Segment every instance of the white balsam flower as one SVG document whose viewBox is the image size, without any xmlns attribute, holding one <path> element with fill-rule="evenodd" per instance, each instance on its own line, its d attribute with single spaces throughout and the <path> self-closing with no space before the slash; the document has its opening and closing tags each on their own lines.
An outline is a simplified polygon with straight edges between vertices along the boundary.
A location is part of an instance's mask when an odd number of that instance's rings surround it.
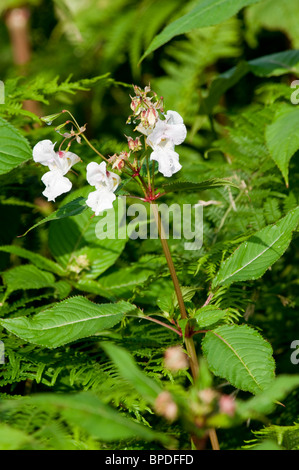
<svg viewBox="0 0 299 470">
<path fill-rule="evenodd" d="M 94 212 L 96 216 L 105 210 L 113 207 L 113 202 L 116 198 L 114 192 L 117 188 L 120 182 L 120 177 L 116 174 L 106 170 L 106 162 L 102 162 L 98 165 L 96 162 L 92 162 L 87 165 L 87 173 L 86 178 L 88 182 L 91 186 L 95 186 L 96 190 L 90 193 L 86 201 L 86 203 Z"/>
<path fill-rule="evenodd" d="M 34 161 L 48 167 L 50 171 L 49 171 L 43 175 L 42 180 L 46 187 L 42 194 L 50 201 L 55 201 L 56 197 L 71 190 L 72 184 L 70 180 L 64 176 L 70 170 L 72 166 L 80 161 L 80 158 L 75 154 L 71 152 L 61 151 L 55 152 L 54 147 L 56 146 L 49 140 L 44 140 L 37 143 L 33 149 L 33 157 Z"/>
<path fill-rule="evenodd" d="M 175 145 L 180 145 L 185 140 L 187 133 L 186 127 L 181 116 L 177 112 L 169 110 L 165 116 L 165 120 L 158 120 L 152 132 L 147 137 L 146 142 L 153 150 L 150 159 L 158 162 L 159 166 L 159 171 L 166 177 L 170 177 L 182 168 L 181 164 L 179 162 L 179 156 L 177 152 L 175 152 Z"/>
<path fill-rule="evenodd" d="M 151 153 L 150 160 L 154 160 L 158 162 L 158 171 L 163 174 L 164 177 L 171 177 L 175 173 L 179 171 L 182 167 L 179 161 L 179 154 L 174 151 L 174 145 L 169 141 L 162 141 L 159 145 L 155 146 L 153 152 Z"/>
</svg>

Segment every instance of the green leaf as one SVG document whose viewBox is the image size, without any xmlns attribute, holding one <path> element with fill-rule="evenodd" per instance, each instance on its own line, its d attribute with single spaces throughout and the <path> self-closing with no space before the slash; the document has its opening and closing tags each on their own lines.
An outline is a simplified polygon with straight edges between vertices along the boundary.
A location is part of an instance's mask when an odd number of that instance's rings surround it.
<svg viewBox="0 0 299 470">
<path fill-rule="evenodd" d="M 63 418 L 78 429 L 83 431 L 93 438 L 110 442 L 133 438 L 137 438 L 149 441 L 156 440 L 165 443 L 170 441 L 164 434 L 156 432 L 145 426 L 127 418 L 111 407 L 103 402 L 94 394 L 90 392 L 82 392 L 74 394 L 55 394 L 47 393 L 30 397 L 30 404 L 37 406 L 41 409 L 42 407 L 51 408 L 60 413 Z M 23 403 L 29 403 L 26 399 L 21 399 Z"/>
<path fill-rule="evenodd" d="M 299 387 L 299 375 L 292 375 L 282 374 L 275 378 L 275 380 L 259 394 L 245 401 L 238 402 L 238 412 L 243 415 L 246 420 L 254 415 L 252 413 L 268 415 L 274 411 L 278 403 L 285 399 L 290 392 Z"/>
<path fill-rule="evenodd" d="M 26 448 L 25 446 L 33 439 L 26 434 L 23 430 L 12 427 L 6 424 L 2 423 L 0 426 L 0 450 L 17 450 Z"/>
<path fill-rule="evenodd" d="M 238 186 L 229 180 L 225 179 L 216 178 L 212 178 L 212 179 L 200 182 L 177 181 L 177 182 L 165 184 L 162 186 L 163 190 L 167 193 L 174 192 L 189 192 L 198 191 L 226 186 L 232 186 L 238 188 Z"/>
<path fill-rule="evenodd" d="M 272 54 L 260 57 L 252 60 L 248 62 L 251 72 L 258 76 L 263 77 L 279 76 L 287 73 L 296 74 L 299 72 L 299 50 L 288 50 L 281 52 Z"/>
<path fill-rule="evenodd" d="M 162 32 L 155 37 L 140 60 L 140 62 L 151 53 L 169 41 L 174 37 L 178 35 L 188 33 L 194 29 L 212 26 L 220 23 L 235 15 L 240 10 L 244 7 L 251 4 L 257 3 L 260 0 L 204 0 L 199 2 L 197 6 L 189 12 L 168 25 L 164 28 Z"/>
<path fill-rule="evenodd" d="M 8 172 L 22 163 L 32 158 L 32 151 L 27 141 L 20 133 L 20 132 L 9 123 L 0 117 L 0 175 Z"/>
<path fill-rule="evenodd" d="M 219 309 L 214 306 L 207 305 L 197 310 L 193 318 L 195 319 L 199 328 L 205 328 L 212 325 L 216 323 L 223 318 L 228 313 L 224 310 Z"/>
<path fill-rule="evenodd" d="M 24 258 L 30 260 L 33 264 L 39 268 L 52 272 L 59 275 L 64 275 L 65 271 L 63 268 L 53 261 L 37 253 L 32 252 L 21 247 L 14 245 L 6 245 L 4 246 L 0 246 L 0 251 L 13 254 L 19 257 Z"/>
<path fill-rule="evenodd" d="M 141 395 L 151 403 L 153 404 L 158 395 L 162 390 L 158 383 L 146 375 L 137 365 L 132 357 L 125 349 L 108 342 L 102 342 L 101 345 L 104 350 L 108 355 L 117 367 L 119 372 L 123 379 L 130 383 Z"/>
<path fill-rule="evenodd" d="M 212 114 L 213 109 L 218 103 L 223 94 L 241 80 L 244 76 L 250 72 L 257 76 L 264 77 L 278 76 L 290 73 L 299 73 L 299 50 L 289 50 L 278 53 L 268 55 L 257 58 L 250 61 L 242 61 L 234 67 L 219 75 L 212 83 L 210 87 L 208 96 L 203 100 L 200 109 L 200 113 L 205 114 Z"/>
<path fill-rule="evenodd" d="M 93 211 L 89 208 L 85 211 L 78 212 L 73 217 L 55 221 L 50 225 L 49 234 L 49 247 L 52 255 L 64 268 L 76 271 L 83 263 L 83 269 L 79 277 L 86 279 L 93 279 L 97 277 L 114 264 L 126 245 L 127 239 L 125 235 L 119 237 L 117 232 L 118 228 L 118 209 L 116 200 L 115 208 L 104 211 L 103 215 L 97 217 L 93 217 Z M 86 196 L 91 189 L 87 187 L 75 192 L 78 194 Z M 101 226 L 103 226 L 106 238 L 101 239 L 102 233 Z M 63 202 L 69 201 L 70 196 L 67 196 Z M 67 202 L 63 207 L 69 206 Z"/>
<path fill-rule="evenodd" d="M 299 148 L 299 137 L 298 133 L 299 119 L 299 108 L 292 106 L 283 106 L 277 114 L 273 122 L 267 126 L 265 131 L 266 143 L 272 158 L 280 170 L 284 178 L 287 188 L 289 184 L 288 178 L 289 168 L 289 162 L 291 158 Z"/>
<path fill-rule="evenodd" d="M 272 349 L 269 343 L 263 339 L 261 335 L 255 330 L 246 325 L 223 325 L 207 333 L 202 342 L 203 352 L 207 359 L 211 371 L 216 375 L 227 380 L 234 386 L 242 390 L 257 394 L 270 385 L 274 378 L 275 363 L 272 354 Z"/>
<path fill-rule="evenodd" d="M 236 66 L 230 69 L 217 77 L 212 83 L 210 87 L 208 96 L 202 101 L 200 108 L 200 114 L 212 114 L 213 109 L 215 105 L 217 105 L 222 95 L 229 89 L 239 82 L 241 78 L 245 76 L 249 72 L 250 68 L 249 64 L 245 61 L 242 61 Z"/>
<path fill-rule="evenodd" d="M 17 290 L 39 289 L 47 287 L 53 287 L 55 282 L 55 278 L 52 273 L 43 271 L 32 265 L 21 265 L 10 269 L 2 274 L 3 281 L 7 289 L 7 293 L 11 293 Z"/>
<path fill-rule="evenodd" d="M 163 264 L 164 260 L 160 258 L 151 257 L 148 259 L 142 260 L 124 268 L 115 270 L 106 275 L 101 276 L 95 281 L 89 283 L 90 279 L 85 278 L 78 281 L 77 286 L 81 290 L 92 288 L 95 289 L 87 292 L 92 292 L 110 299 L 124 298 L 128 298 L 132 296 L 134 288 L 145 283 L 151 276 L 156 276 L 158 268 Z"/>
<path fill-rule="evenodd" d="M 114 304 L 96 304 L 81 296 L 77 296 L 68 299 L 56 304 L 52 307 L 41 312 L 30 318 L 22 317 L 0 320 L 0 324 L 12 333 L 29 342 L 51 348 L 55 348 L 77 340 L 83 338 L 100 333 L 102 331 L 111 328 L 121 321 L 125 313 L 134 310 L 135 306 L 126 302 L 121 302 Z"/>
<path fill-rule="evenodd" d="M 267 226 L 253 235 L 239 246 L 231 256 L 230 256 L 222 263 L 218 272 L 212 283 L 212 290 L 221 285 L 229 285 L 234 282 L 241 282 L 260 278 L 266 271 L 271 266 L 283 255 L 290 243 L 292 238 L 292 233 L 296 228 L 299 222 L 299 206 L 291 211 L 283 218 L 275 224 Z"/>
<path fill-rule="evenodd" d="M 55 211 L 51 214 L 34 225 L 30 228 L 21 236 L 25 236 L 28 232 L 41 225 L 48 222 L 68 217 L 72 217 L 82 213 L 87 209 L 85 202 L 85 198 L 79 197 L 71 201 L 70 201 Z"/>
</svg>

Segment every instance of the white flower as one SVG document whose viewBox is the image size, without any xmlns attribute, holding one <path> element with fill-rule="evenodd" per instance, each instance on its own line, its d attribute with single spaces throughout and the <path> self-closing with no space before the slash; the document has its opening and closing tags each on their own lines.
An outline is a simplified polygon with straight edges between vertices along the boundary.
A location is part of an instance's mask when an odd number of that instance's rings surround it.
<svg viewBox="0 0 299 470">
<path fill-rule="evenodd" d="M 160 142 L 166 140 L 172 142 L 173 145 L 179 145 L 185 140 L 187 133 L 186 126 L 184 125 L 182 117 L 177 112 L 169 110 L 165 116 L 165 120 L 159 119 L 156 124 L 153 131 L 147 138 L 147 142 L 152 148 L 160 144 Z"/>
<path fill-rule="evenodd" d="M 181 116 L 177 112 L 169 110 L 165 116 L 165 120 L 158 120 L 152 132 L 147 137 L 146 142 L 153 150 L 150 159 L 158 162 L 159 166 L 159 171 L 166 177 L 170 177 L 182 168 L 179 162 L 179 154 L 175 150 L 175 145 L 179 145 L 185 140 L 187 133 L 186 127 Z"/>
<path fill-rule="evenodd" d="M 71 181 L 67 178 L 63 176 L 59 170 L 52 170 L 47 172 L 42 176 L 41 181 L 45 184 L 46 188 L 42 194 L 49 199 L 47 201 L 55 201 L 55 198 L 62 194 L 67 192 L 71 190 L 72 186 Z"/>
<path fill-rule="evenodd" d="M 182 167 L 179 161 L 179 154 L 174 151 L 174 145 L 169 141 L 163 141 L 158 145 L 154 147 L 154 151 L 151 153 L 150 160 L 154 160 L 158 162 L 158 171 L 163 174 L 164 177 L 171 177 L 175 173 L 179 171 Z"/>
<path fill-rule="evenodd" d="M 75 154 L 71 152 L 67 152 L 63 151 L 55 152 L 54 147 L 56 146 L 49 140 L 44 140 L 37 143 L 33 149 L 33 157 L 34 161 L 48 167 L 50 171 L 44 174 L 41 181 L 45 184 L 46 188 L 42 194 L 49 199 L 47 201 L 54 201 L 60 195 L 67 192 L 72 188 L 72 184 L 70 180 L 64 176 L 71 168 L 75 164 L 79 162 L 80 158 Z"/>
<path fill-rule="evenodd" d="M 106 162 L 102 162 L 98 165 L 96 162 L 92 162 L 87 165 L 87 174 L 86 178 L 89 184 L 95 187 L 96 191 L 91 192 L 87 198 L 86 203 L 94 212 L 96 216 L 105 210 L 113 207 L 113 202 L 116 198 L 114 192 L 117 188 L 120 182 L 120 177 L 116 174 L 112 172 L 107 171 L 106 166 Z"/>
</svg>

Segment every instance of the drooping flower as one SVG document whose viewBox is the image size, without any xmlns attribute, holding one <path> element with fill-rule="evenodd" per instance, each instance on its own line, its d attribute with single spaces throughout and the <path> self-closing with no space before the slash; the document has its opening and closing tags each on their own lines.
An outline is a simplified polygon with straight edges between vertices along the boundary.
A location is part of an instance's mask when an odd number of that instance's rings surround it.
<svg viewBox="0 0 299 470">
<path fill-rule="evenodd" d="M 106 170 L 106 162 L 102 162 L 99 164 L 95 162 L 92 162 L 87 165 L 87 174 L 86 178 L 88 182 L 91 186 L 95 186 L 96 190 L 90 193 L 86 201 L 86 203 L 94 212 L 96 216 L 105 210 L 113 207 L 113 202 L 116 198 L 114 192 L 117 188 L 120 182 L 120 177 L 116 174 Z"/>
<path fill-rule="evenodd" d="M 49 171 L 43 175 L 42 180 L 46 187 L 42 194 L 50 201 L 55 201 L 56 198 L 62 194 L 68 192 L 72 188 L 72 184 L 70 180 L 63 175 L 67 174 L 71 167 L 82 160 L 75 154 L 68 151 L 61 151 L 55 152 L 54 147 L 56 146 L 49 140 L 43 140 L 36 144 L 33 149 L 33 157 L 34 161 L 48 167 L 50 171 Z"/>
<path fill-rule="evenodd" d="M 157 145 L 153 147 L 153 152 L 151 153 L 150 160 L 154 160 L 158 162 L 158 171 L 163 174 L 164 177 L 170 177 L 177 172 L 183 167 L 179 162 L 179 154 L 174 151 L 174 146 L 171 141 L 167 140 L 163 140 Z"/>
<path fill-rule="evenodd" d="M 165 120 L 158 119 L 157 123 L 151 133 L 147 135 L 146 142 L 153 150 L 149 159 L 157 161 L 159 165 L 158 170 L 166 177 L 170 177 L 182 168 L 181 164 L 179 162 L 179 154 L 175 150 L 175 145 L 180 145 L 185 140 L 187 133 L 186 127 L 181 116 L 175 111 L 169 110 L 165 116 Z"/>
</svg>

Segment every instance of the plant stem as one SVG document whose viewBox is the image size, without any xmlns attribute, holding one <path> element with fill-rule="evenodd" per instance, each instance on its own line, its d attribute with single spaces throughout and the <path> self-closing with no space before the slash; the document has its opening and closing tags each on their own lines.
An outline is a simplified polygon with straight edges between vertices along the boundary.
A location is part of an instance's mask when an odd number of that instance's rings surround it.
<svg viewBox="0 0 299 470">
<path fill-rule="evenodd" d="M 180 336 L 182 336 L 182 333 L 180 331 L 173 327 L 161 321 L 149 316 L 145 316 L 143 317 L 139 317 L 137 318 L 142 318 L 153 322 L 165 327 L 175 332 L 176 333 Z"/>
<path fill-rule="evenodd" d="M 158 208 L 155 202 L 151 202 L 151 205 L 157 226 L 160 239 L 164 253 L 172 279 L 177 298 L 182 319 L 188 319 L 188 318 L 181 290 L 176 272 L 169 248 L 162 223 Z M 189 358 L 191 371 L 194 381 L 198 378 L 199 368 L 198 360 L 194 343 L 192 336 L 188 336 L 191 332 L 187 323 L 185 335 L 185 343 Z M 210 440 L 213 450 L 220 450 L 217 435 L 215 429 L 211 429 L 208 431 Z M 198 439 L 194 438 L 193 441 L 195 445 L 199 448 L 196 443 Z"/>
<path fill-rule="evenodd" d="M 160 216 L 157 205 L 153 201 L 151 205 L 153 212 L 158 229 L 158 231 L 164 253 L 168 266 L 172 279 L 177 298 L 182 320 L 183 319 L 188 319 L 182 294 L 176 272 L 171 255 Z M 189 331 L 189 327 L 187 324 L 185 338 L 185 343 L 187 351 L 189 355 L 190 362 L 190 366 L 191 370 L 194 380 L 196 380 L 198 373 L 198 361 L 193 339 L 193 338 L 188 335 Z"/>
</svg>

